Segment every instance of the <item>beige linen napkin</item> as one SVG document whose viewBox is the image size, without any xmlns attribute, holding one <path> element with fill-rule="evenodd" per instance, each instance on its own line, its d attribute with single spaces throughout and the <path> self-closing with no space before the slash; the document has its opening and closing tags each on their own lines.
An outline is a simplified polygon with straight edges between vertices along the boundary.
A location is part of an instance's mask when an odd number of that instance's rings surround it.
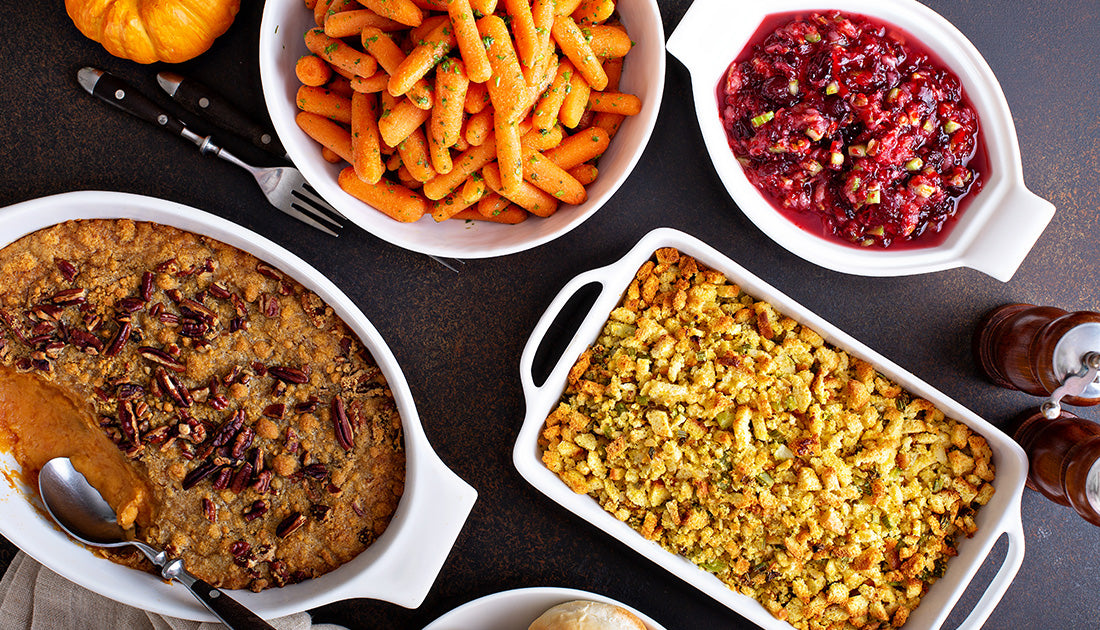
<svg viewBox="0 0 1100 630">
<path fill-rule="evenodd" d="M 144 630 L 212 630 L 225 627 L 219 623 L 203 623 L 161 616 L 119 603 L 83 588 L 54 573 L 20 551 L 11 563 L 0 584 L 0 630 L 108 630 L 121 629 Z M 312 625 L 310 616 L 305 612 L 268 621 L 279 630 L 345 630 L 340 626 L 324 624 Z"/>
</svg>

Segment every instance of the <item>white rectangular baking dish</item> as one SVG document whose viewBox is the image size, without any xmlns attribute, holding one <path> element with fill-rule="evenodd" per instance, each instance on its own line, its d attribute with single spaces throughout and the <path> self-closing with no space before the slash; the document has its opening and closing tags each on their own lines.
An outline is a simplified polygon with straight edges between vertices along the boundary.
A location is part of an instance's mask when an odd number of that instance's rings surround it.
<svg viewBox="0 0 1100 630">
<path fill-rule="evenodd" d="M 646 235 L 619 261 L 584 273 L 571 280 L 553 300 L 534 329 L 522 355 L 520 367 L 527 412 L 513 451 L 514 464 L 522 476 L 544 494 L 636 551 L 758 625 L 769 630 L 791 630 L 791 625 L 775 618 L 754 600 L 732 590 L 711 574 L 650 541 L 600 507 L 592 497 L 576 494 L 541 463 L 537 440 L 545 419 L 558 403 L 570 368 L 586 347 L 593 342 L 637 270 L 659 248 L 674 247 L 726 275 L 754 297 L 770 302 L 777 310 L 816 330 L 829 342 L 870 363 L 888 377 L 983 435 L 993 450 L 996 473 L 994 498 L 977 513 L 978 533 L 959 542 L 959 555 L 950 561 L 944 577 L 933 585 L 905 626 L 911 630 L 934 630 L 939 628 L 997 540 L 1005 533 L 1008 540 L 1007 558 L 975 607 L 959 628 L 979 629 L 1002 597 L 1022 563 L 1024 548 L 1020 503 L 1027 472 L 1027 459 L 1022 449 L 1004 433 L 948 397 L 789 298 L 724 255 L 694 237 L 672 229 L 659 228 Z M 534 357 L 555 320 L 571 297 L 591 284 L 599 285 L 599 294 L 543 385 L 536 385 L 533 378 Z"/>
<path fill-rule="evenodd" d="M 388 380 L 401 416 L 407 460 L 405 491 L 392 521 L 378 540 L 352 561 L 321 577 L 261 592 L 233 591 L 234 598 L 268 620 L 348 598 L 380 599 L 411 608 L 421 605 L 452 547 L 476 500 L 476 491 L 447 468 L 432 449 L 424 433 L 409 388 L 398 363 L 375 328 L 349 298 L 319 272 L 291 252 L 260 235 L 215 215 L 160 199 L 121 193 L 91 191 L 62 194 L 33 200 L 0 209 L 0 248 L 37 229 L 73 219 L 122 218 L 160 223 L 208 236 L 250 253 L 283 271 L 322 298 L 360 338 Z M 0 483 L 0 533 L 46 567 L 84 587 L 119 602 L 167 616 L 212 622 L 216 620 L 185 588 L 165 582 L 157 575 L 141 572 L 98 557 L 72 541 L 27 500 L 40 504 L 36 492 L 20 483 Z M 0 454 L 0 469 L 9 480 L 17 479 L 19 467 L 10 453 Z"/>
</svg>

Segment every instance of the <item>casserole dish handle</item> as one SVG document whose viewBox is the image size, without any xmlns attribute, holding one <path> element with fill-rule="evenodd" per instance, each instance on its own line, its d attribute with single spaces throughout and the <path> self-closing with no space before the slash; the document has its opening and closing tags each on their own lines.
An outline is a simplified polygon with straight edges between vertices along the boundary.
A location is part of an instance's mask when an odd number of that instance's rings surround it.
<svg viewBox="0 0 1100 630">
<path fill-rule="evenodd" d="M 964 253 L 965 265 L 1007 283 L 1021 264 L 1054 215 L 1055 209 L 1051 203 L 1028 190 L 1023 184 L 1019 183 L 1008 190 L 979 234 Z"/>
<path fill-rule="evenodd" d="M 1013 580 L 1022 564 L 1024 552 L 1024 536 L 1021 519 L 1017 516 L 1009 522 L 1003 531 L 1007 536 L 1008 547 L 1005 558 L 1000 568 L 977 603 L 963 622 L 958 626 L 956 630 L 980 630 L 1001 599 Z"/>
<path fill-rule="evenodd" d="M 530 401 L 553 378 L 547 378 L 543 385 L 535 386 L 533 373 L 535 357 L 538 350 L 542 346 L 549 328 L 555 323 L 568 302 L 585 287 L 591 284 L 600 284 L 600 291 L 593 303 L 600 303 L 604 298 L 609 286 L 605 281 L 609 268 L 603 267 L 580 274 L 563 287 L 548 307 L 534 328 L 524 349 L 520 362 L 520 377 L 526 400 Z M 563 363 L 558 356 L 554 362 L 555 371 L 572 368 L 573 362 Z M 589 314 L 594 314 L 598 310 L 593 308 Z M 569 352 L 567 347 L 562 356 Z"/>
</svg>

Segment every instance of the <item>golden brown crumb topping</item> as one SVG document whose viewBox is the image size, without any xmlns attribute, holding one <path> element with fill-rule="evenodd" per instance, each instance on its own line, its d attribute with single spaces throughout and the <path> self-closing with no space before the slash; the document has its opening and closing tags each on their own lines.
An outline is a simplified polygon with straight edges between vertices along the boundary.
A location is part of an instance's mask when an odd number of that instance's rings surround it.
<svg viewBox="0 0 1100 630">
<path fill-rule="evenodd" d="M 543 462 L 575 492 L 591 494 L 605 510 L 673 553 L 681 554 L 737 591 L 757 599 L 771 614 L 803 630 L 900 627 L 956 552 L 955 537 L 975 533 L 974 511 L 993 497 L 991 450 L 984 438 L 884 377 L 871 365 L 825 343 L 820 335 L 743 292 L 723 276 L 673 249 L 663 249 L 641 267 L 595 343 L 575 362 L 559 406 L 548 416 L 540 441 Z"/>
<path fill-rule="evenodd" d="M 318 296 L 275 268 L 234 247 L 168 226 L 122 220 L 71 221 L 29 234 L 0 251 L 0 359 L 5 367 L 51 381 L 91 404 L 94 422 L 120 449 L 151 488 L 156 514 L 150 526 L 140 523 L 136 535 L 185 559 L 189 571 L 218 586 L 258 590 L 299 581 L 328 572 L 355 557 L 386 529 L 404 489 L 405 461 L 400 417 L 385 378 L 357 337 Z M 136 554 L 121 561 L 140 564 Z"/>
</svg>

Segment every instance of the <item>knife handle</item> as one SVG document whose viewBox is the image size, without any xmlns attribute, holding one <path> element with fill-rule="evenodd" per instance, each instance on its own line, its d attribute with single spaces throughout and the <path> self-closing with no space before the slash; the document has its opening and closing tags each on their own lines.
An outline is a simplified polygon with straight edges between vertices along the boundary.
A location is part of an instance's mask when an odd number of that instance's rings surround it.
<svg viewBox="0 0 1100 630">
<path fill-rule="evenodd" d="M 177 118 L 119 78 L 105 72 L 89 68 L 82 68 L 78 74 L 78 79 L 83 87 L 90 93 L 124 111 L 166 130 L 174 135 L 183 135 L 187 127 Z"/>
<path fill-rule="evenodd" d="M 277 157 L 286 157 L 286 151 L 274 134 L 255 122 L 226 99 L 199 82 L 169 73 L 160 73 L 157 80 L 176 102 L 188 111 L 221 128 L 248 140 L 255 146 L 268 152 Z"/>
</svg>

